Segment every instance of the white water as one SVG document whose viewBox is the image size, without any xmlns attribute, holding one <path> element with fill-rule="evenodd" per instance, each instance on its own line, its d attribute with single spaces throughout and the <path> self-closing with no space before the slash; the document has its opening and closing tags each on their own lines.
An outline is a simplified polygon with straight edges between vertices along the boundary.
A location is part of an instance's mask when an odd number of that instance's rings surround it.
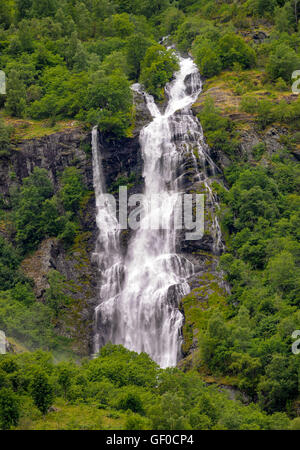
<svg viewBox="0 0 300 450">
<path fill-rule="evenodd" d="M 107 342 L 124 345 L 128 349 L 138 352 L 147 352 L 162 368 L 176 366 L 181 354 L 183 316 L 178 308 L 180 299 L 189 292 L 188 278 L 194 273 L 194 267 L 191 262 L 175 253 L 175 243 L 176 233 L 172 224 L 175 203 L 182 188 L 185 160 L 192 159 L 195 180 L 205 185 L 210 204 L 216 204 L 209 182 L 207 171 L 213 175 L 215 168 L 203 139 L 201 125 L 192 113 L 190 108 L 197 98 L 202 88 L 199 73 L 191 58 L 180 58 L 180 69 L 166 89 L 169 100 L 165 112 L 161 114 L 152 97 L 144 93 L 148 108 L 154 120 L 140 132 L 140 140 L 142 155 L 144 163 L 145 195 L 147 199 L 156 194 L 160 194 L 163 199 L 162 207 L 151 207 L 141 222 L 141 226 L 132 238 L 124 261 L 122 261 L 119 245 L 119 233 L 115 218 L 108 204 L 103 206 L 98 199 L 105 190 L 101 168 L 97 138 L 97 130 L 93 129 L 93 150 L 94 180 L 97 208 L 97 223 L 99 230 L 99 235 L 95 254 L 101 274 L 101 289 L 99 295 L 99 303 L 95 312 L 95 353 Z M 212 226 L 215 237 L 215 251 L 219 251 L 222 245 L 220 228 L 216 217 Z M 149 223 L 149 218 L 152 224 L 158 221 L 168 226 L 157 230 L 144 229 L 143 221 Z M 190 86 L 187 90 L 186 79 L 190 76 Z M 135 89 L 141 88 L 136 84 Z"/>
</svg>

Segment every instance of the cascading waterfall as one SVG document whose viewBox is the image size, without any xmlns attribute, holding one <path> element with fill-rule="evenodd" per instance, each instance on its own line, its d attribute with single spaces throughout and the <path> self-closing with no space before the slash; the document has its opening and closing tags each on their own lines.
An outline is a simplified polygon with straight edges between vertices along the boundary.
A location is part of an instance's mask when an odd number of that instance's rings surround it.
<svg viewBox="0 0 300 450">
<path fill-rule="evenodd" d="M 101 276 L 101 282 L 99 296 L 100 300 L 108 299 L 109 297 L 117 295 L 120 290 L 124 271 L 119 242 L 119 225 L 111 205 L 108 201 L 103 202 L 103 195 L 105 192 L 105 185 L 98 142 L 98 129 L 94 126 L 92 134 L 93 170 L 93 178 L 96 202 L 96 221 L 99 232 L 95 251 L 93 255 L 93 260 L 97 263 Z M 100 336 L 96 327 L 94 339 L 94 352 L 98 353 L 100 346 Z"/>
<path fill-rule="evenodd" d="M 145 197 L 150 205 L 140 223 L 140 227 L 134 234 L 128 247 L 127 254 L 122 262 L 119 244 L 119 233 L 117 223 L 109 204 L 98 201 L 105 188 L 102 174 L 97 137 L 97 129 L 93 130 L 93 151 L 94 181 L 97 209 L 97 223 L 99 234 L 95 255 L 101 274 L 101 286 L 99 294 L 99 304 L 95 311 L 95 354 L 104 343 L 121 344 L 132 351 L 148 353 L 162 368 L 176 366 L 181 354 L 183 316 L 178 308 L 180 299 L 190 291 L 187 281 L 194 273 L 194 265 L 185 258 L 176 254 L 175 249 L 176 232 L 173 223 L 175 205 L 181 190 L 185 160 L 191 156 L 196 179 L 204 185 L 211 205 L 218 205 L 209 184 L 209 176 L 215 174 L 216 168 L 209 155 L 209 150 L 204 141 L 201 125 L 190 110 L 202 89 L 200 75 L 192 58 L 180 58 L 180 69 L 166 89 L 169 100 L 165 112 L 161 113 L 156 105 L 152 96 L 144 93 L 148 108 L 153 118 L 152 122 L 141 131 L 140 136 L 141 151 L 144 163 Z M 215 238 L 215 252 L 221 251 L 222 242 L 219 224 L 215 216 L 212 227 Z M 160 196 L 160 205 L 152 205 L 151 200 L 155 194 Z M 149 228 L 149 223 L 162 224 L 157 229 Z M 140 85 L 135 85 L 133 89 L 140 89 Z"/>
</svg>

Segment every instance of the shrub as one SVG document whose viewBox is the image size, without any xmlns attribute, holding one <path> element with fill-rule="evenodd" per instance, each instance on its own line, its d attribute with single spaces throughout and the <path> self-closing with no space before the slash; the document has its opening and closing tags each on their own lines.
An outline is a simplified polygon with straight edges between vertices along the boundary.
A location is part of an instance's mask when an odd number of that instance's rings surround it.
<svg viewBox="0 0 300 450">
<path fill-rule="evenodd" d="M 173 50 L 166 50 L 162 45 L 152 45 L 146 52 L 145 57 L 142 63 L 141 74 L 140 80 L 144 85 L 147 91 L 158 99 L 162 100 L 164 96 L 163 90 L 167 82 L 172 78 L 174 71 L 178 70 L 179 67 L 177 58 Z"/>
<path fill-rule="evenodd" d="M 59 194 L 65 209 L 73 214 L 78 214 L 80 207 L 80 203 L 86 192 L 82 179 L 82 176 L 79 170 L 75 167 L 67 167 L 64 171 L 61 178 L 62 186 Z"/>
<path fill-rule="evenodd" d="M 11 138 L 11 131 L 10 127 L 6 126 L 1 117 L 0 120 L 0 159 L 2 156 L 6 156 L 9 154 L 9 150 Z"/>
<path fill-rule="evenodd" d="M 296 52 L 290 47 L 286 44 L 280 42 L 271 53 L 268 61 L 266 65 L 266 72 L 270 79 L 274 81 L 281 78 L 287 82 L 291 82 L 291 76 L 294 70 L 298 69 L 300 66 L 300 59 Z"/>
<path fill-rule="evenodd" d="M 222 116 L 220 112 L 215 106 L 212 98 L 208 97 L 207 98 L 204 103 L 203 108 L 198 116 L 201 122 L 208 144 L 215 150 L 223 151 L 229 156 L 235 158 L 239 147 L 238 137 L 234 129 L 233 122 L 229 119 Z"/>
<path fill-rule="evenodd" d="M 44 372 L 40 371 L 33 376 L 33 380 L 31 386 L 31 391 L 34 402 L 37 407 L 45 416 L 54 399 L 54 395 L 53 388 L 49 381 L 48 376 Z"/>
<path fill-rule="evenodd" d="M 219 56 L 215 50 L 212 42 L 205 39 L 199 40 L 197 39 L 194 44 L 192 51 L 195 58 L 195 61 L 199 68 L 201 74 L 207 77 L 211 77 L 220 73 L 222 68 L 222 64 L 221 60 Z"/>
<path fill-rule="evenodd" d="M 35 167 L 33 172 L 29 177 L 24 179 L 22 187 L 15 197 L 14 202 L 14 221 L 16 229 L 16 238 L 18 243 L 22 245 L 22 252 L 25 253 L 28 251 L 36 249 L 42 239 L 45 235 L 56 236 L 60 231 L 59 213 L 55 202 L 52 198 L 54 191 L 53 185 L 49 178 L 46 170 Z"/>
<path fill-rule="evenodd" d="M 242 98 L 240 106 L 241 111 L 247 112 L 248 113 L 253 114 L 257 112 L 258 103 L 258 99 L 257 98 L 253 96 L 246 95 L 242 97 Z"/>
<path fill-rule="evenodd" d="M 11 389 L 7 388 L 0 388 L 0 428 L 3 430 L 9 430 L 12 426 L 16 426 L 18 423 L 20 412 L 19 400 L 17 396 Z"/>
<path fill-rule="evenodd" d="M 117 405 L 119 409 L 124 410 L 131 410 L 131 411 L 136 413 L 143 414 L 144 410 L 140 396 L 136 392 L 132 391 L 130 391 L 121 395 L 121 396 L 118 401 Z"/>
<path fill-rule="evenodd" d="M 245 42 L 241 37 L 231 33 L 226 34 L 220 39 L 218 47 L 218 52 L 220 56 L 222 62 L 223 68 L 231 68 L 235 62 L 239 63 L 243 68 L 250 68 L 254 66 L 256 62 L 256 55 L 254 50 L 248 45 Z"/>
</svg>

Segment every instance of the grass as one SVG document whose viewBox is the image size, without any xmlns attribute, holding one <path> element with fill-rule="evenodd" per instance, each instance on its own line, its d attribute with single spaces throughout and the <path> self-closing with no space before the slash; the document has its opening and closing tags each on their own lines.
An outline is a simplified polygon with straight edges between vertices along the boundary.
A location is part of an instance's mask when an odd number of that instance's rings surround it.
<svg viewBox="0 0 300 450">
<path fill-rule="evenodd" d="M 15 354 L 16 353 L 23 353 L 31 351 L 23 344 L 18 341 L 14 338 L 10 337 L 5 338 L 7 339 L 8 343 L 12 345 Z"/>
<path fill-rule="evenodd" d="M 194 105 L 195 110 L 201 107 L 207 95 L 211 95 L 215 101 L 215 104 L 225 116 L 234 113 L 241 113 L 239 107 L 243 95 L 255 96 L 260 99 L 271 99 L 275 101 L 288 100 L 290 101 L 298 97 L 293 95 L 291 89 L 288 85 L 285 91 L 278 90 L 276 86 L 270 83 L 265 84 L 264 79 L 265 75 L 263 71 L 257 69 L 255 70 L 225 71 L 205 81 L 203 92 L 197 100 Z M 243 113 L 242 115 L 247 116 L 250 121 L 251 115 Z"/>
<path fill-rule="evenodd" d="M 40 138 L 46 136 L 69 129 L 73 129 L 77 128 L 81 126 L 80 122 L 73 120 L 62 120 L 52 124 L 50 120 L 44 120 L 22 119 L 13 118 L 5 114 L 3 110 L 0 113 L 0 117 L 2 117 L 7 125 L 12 127 L 13 129 L 12 139 L 17 142 L 23 140 L 27 140 L 36 138 Z"/>
<path fill-rule="evenodd" d="M 58 398 L 51 409 L 54 410 L 43 416 L 38 413 L 24 417 L 20 421 L 19 426 L 15 429 L 40 430 L 120 430 L 124 429 L 125 420 L 127 416 L 126 413 L 113 410 L 99 409 L 98 410 L 97 405 L 90 405 L 82 404 L 74 405 L 68 404 L 65 400 Z"/>
</svg>

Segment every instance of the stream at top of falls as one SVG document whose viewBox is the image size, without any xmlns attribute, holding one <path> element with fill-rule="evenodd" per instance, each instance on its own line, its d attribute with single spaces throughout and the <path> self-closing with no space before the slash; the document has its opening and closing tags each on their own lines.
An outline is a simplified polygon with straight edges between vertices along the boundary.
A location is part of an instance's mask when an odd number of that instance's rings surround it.
<svg viewBox="0 0 300 450">
<path fill-rule="evenodd" d="M 192 59 L 179 57 L 180 68 L 166 88 L 168 103 L 162 114 L 151 96 L 143 92 L 138 84 L 132 87 L 144 95 L 147 106 L 154 120 L 140 131 L 140 145 L 144 165 L 143 176 L 145 181 L 144 196 L 148 199 L 154 195 L 160 195 L 163 199 L 161 207 L 152 207 L 148 209 L 139 229 L 135 231 L 129 243 L 126 255 L 122 256 L 119 239 L 120 233 L 116 218 L 110 204 L 102 201 L 101 196 L 105 191 L 105 182 L 102 169 L 97 127 L 93 129 L 92 137 L 94 185 L 96 200 L 98 236 L 94 257 L 98 265 L 100 274 L 99 302 L 95 314 L 94 353 L 107 343 L 120 344 L 128 349 L 139 353 L 145 352 L 163 368 L 176 366 L 181 356 L 183 316 L 179 309 L 179 303 L 182 297 L 190 292 L 188 280 L 194 273 L 194 266 L 187 258 L 176 254 L 176 231 L 172 225 L 176 200 L 182 191 L 182 175 L 179 170 L 187 157 L 192 159 L 196 179 L 205 185 L 209 201 L 213 204 L 217 204 L 209 184 L 208 170 L 210 175 L 215 175 L 216 168 L 209 155 L 209 150 L 204 142 L 202 129 L 198 120 L 191 111 L 191 107 L 201 92 L 202 86 L 199 72 Z M 217 217 L 211 222 L 216 251 L 221 250 L 222 244 L 221 233 Z M 148 229 L 142 226 L 144 220 L 149 222 L 157 220 L 167 226 L 156 229 Z"/>
</svg>

